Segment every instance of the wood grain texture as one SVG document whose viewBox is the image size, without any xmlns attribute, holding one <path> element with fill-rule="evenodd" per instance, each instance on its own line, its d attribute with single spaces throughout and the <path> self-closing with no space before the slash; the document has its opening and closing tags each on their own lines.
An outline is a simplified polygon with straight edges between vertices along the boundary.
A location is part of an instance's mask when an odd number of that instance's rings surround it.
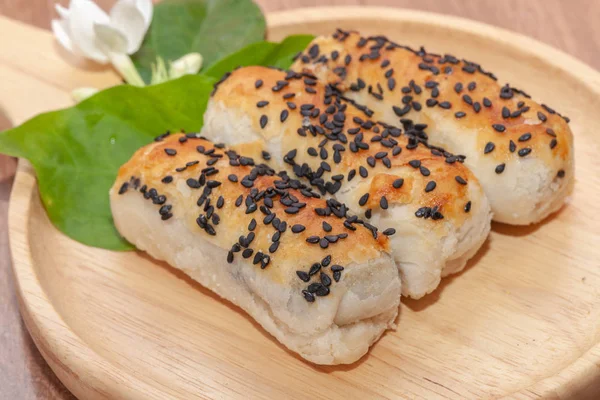
<svg viewBox="0 0 600 400">
<path fill-rule="evenodd" d="M 451 1 L 431 0 L 345 1 L 263 0 L 258 2 L 265 11 L 278 10 L 302 6 L 354 4 L 385 5 L 426 10 L 467 17 L 523 33 L 558 47 L 595 67 L 600 69 L 600 30 L 596 24 L 600 11 L 600 2 L 582 0 L 570 2 L 542 0 L 528 1 L 509 0 L 505 1 Z M 6 240 L 6 204 L 11 185 L 9 180 L 4 179 L 0 185 L 0 244 L 0 353 L 0 398 L 13 399 L 66 399 L 71 397 L 45 364 L 23 327 L 17 311 L 10 269 L 9 252 Z M 0 14 L 47 28 L 52 14 L 52 0 L 0 0 Z M 0 88 L 6 93 L 8 89 L 19 89 L 15 83 L 18 78 L 14 71 L 0 68 Z M 11 123 L 18 123 L 29 115 L 10 114 L 14 121 L 2 120 L 1 130 Z M 1 40 L 0 49 L 16 51 L 21 43 L 11 43 L 7 40 Z M 0 161 L 3 176 L 10 175 L 11 162 L 5 158 Z M 9 98 L 0 95 L 0 107 L 17 105 Z M 106 8 L 113 2 L 104 0 L 99 2 Z M 586 383 L 590 387 L 599 384 L 593 379 Z M 57 99 L 68 103 L 68 95 Z M 45 95 L 52 96 L 54 91 L 48 89 Z M 42 109 L 45 102 L 41 100 L 38 105 Z M 56 76 L 57 83 L 62 79 Z M 88 79 L 86 74 L 81 79 Z"/>
</svg>

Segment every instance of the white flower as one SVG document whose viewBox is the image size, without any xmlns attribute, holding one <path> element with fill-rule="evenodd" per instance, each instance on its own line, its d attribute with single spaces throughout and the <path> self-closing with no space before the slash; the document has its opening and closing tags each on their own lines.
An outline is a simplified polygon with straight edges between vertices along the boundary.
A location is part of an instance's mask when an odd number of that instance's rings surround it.
<svg viewBox="0 0 600 400">
<path fill-rule="evenodd" d="M 90 87 L 79 87 L 81 88 L 74 89 L 71 93 L 73 99 L 78 103 L 94 95 L 99 92 L 99 89 Z"/>
<path fill-rule="evenodd" d="M 200 53 L 190 53 L 171 63 L 169 73 L 170 79 L 175 79 L 187 74 L 196 74 L 200 69 L 202 65 L 203 59 Z"/>
<path fill-rule="evenodd" d="M 170 63 L 169 69 L 167 70 L 166 64 L 163 58 L 157 57 L 156 63 L 153 63 L 152 68 L 151 84 L 156 84 L 165 82 L 171 79 L 176 79 L 187 74 L 197 74 L 202 65 L 202 56 L 198 53 L 189 53 Z"/>
<path fill-rule="evenodd" d="M 65 49 L 73 53 L 103 64 L 111 62 L 129 83 L 133 85 L 143 86 L 145 84 L 128 56 L 136 52 L 140 47 L 152 19 L 153 5 L 151 0 L 119 0 L 108 15 L 91 0 L 71 0 L 68 9 L 56 4 L 56 9 L 61 18 L 52 22 L 52 29 L 57 39 Z"/>
</svg>

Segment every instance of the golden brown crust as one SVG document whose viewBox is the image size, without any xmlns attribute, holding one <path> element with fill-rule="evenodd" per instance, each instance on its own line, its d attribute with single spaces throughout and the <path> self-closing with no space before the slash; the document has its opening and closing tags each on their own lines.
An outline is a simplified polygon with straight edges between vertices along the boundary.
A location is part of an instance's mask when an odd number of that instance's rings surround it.
<svg viewBox="0 0 600 400">
<path fill-rule="evenodd" d="M 460 162 L 461 158 L 425 146 L 419 136 L 420 127 L 404 126 L 417 137 L 409 137 L 400 129 L 376 122 L 365 112 L 339 96 L 309 75 L 294 74 L 261 67 L 247 67 L 235 71 L 217 86 L 212 102 L 234 112 L 237 117 L 249 116 L 252 130 L 259 133 L 265 141 L 281 140 L 281 151 L 292 171 L 309 179 L 323 193 L 328 192 L 333 195 L 349 181 L 372 177 L 367 203 L 359 201 L 365 193 L 356 193 L 348 205 L 353 209 L 381 209 L 383 195 L 388 204 L 412 204 L 424 210 L 421 214 L 434 224 L 439 220 L 451 221 L 459 225 L 469 216 L 464 207 L 472 199 L 471 186 L 475 186 L 477 196 L 482 192 L 475 176 Z M 311 169 L 300 168 L 304 163 Z M 435 188 L 426 192 L 432 186 L 435 182 Z"/>
<path fill-rule="evenodd" d="M 223 249 L 237 249 L 228 257 L 244 258 L 276 282 L 298 287 L 298 292 L 308 288 L 309 283 L 303 281 L 296 271 L 308 273 L 315 263 L 321 263 L 321 268 L 312 277 L 310 283 L 318 283 L 329 278 L 331 290 L 335 290 L 336 280 L 344 277 L 342 272 L 335 273 L 334 264 L 349 268 L 356 264 L 378 258 L 388 247 L 387 239 L 381 234 L 375 240 L 371 231 L 358 223 L 348 223 L 344 208 L 325 200 L 311 196 L 311 191 L 298 182 L 275 175 L 271 169 L 248 158 L 241 158 L 227 149 L 193 135 L 171 134 L 139 149 L 129 161 L 122 166 L 112 190 L 113 194 L 143 196 L 156 205 L 156 218 L 162 218 L 166 224 L 172 218 L 183 219 L 191 231 Z M 329 287 L 320 286 L 316 295 L 329 293 Z M 309 237 L 318 237 L 326 242 L 308 243 Z M 332 227 L 328 233 L 323 228 L 324 222 Z M 312 299 L 315 295 L 304 292 L 305 297 Z M 236 201 L 241 195 L 244 200 L 236 206 Z M 249 244 L 245 243 L 251 235 L 255 235 Z M 328 263 L 321 262 L 327 257 L 331 258 Z M 316 212 L 329 214 L 324 217 Z M 320 278 L 320 272 L 327 276 Z M 304 229 L 296 232 L 301 225 Z M 256 256 L 260 251 L 264 256 Z M 270 218 L 267 224 L 264 218 Z"/>
<path fill-rule="evenodd" d="M 393 124 L 400 118 L 409 118 L 427 124 L 431 132 L 450 130 L 457 136 L 456 141 L 469 141 L 466 137 L 476 132 L 475 152 L 467 157 L 485 157 L 485 166 L 501 174 L 506 166 L 522 157 L 539 159 L 555 174 L 560 177 L 572 169 L 572 134 L 567 124 L 568 119 L 546 106 L 536 103 L 525 93 L 507 85 L 501 86 L 495 79 L 494 75 L 485 71 L 477 64 L 446 55 L 441 56 L 397 45 L 382 37 L 362 37 L 359 33 L 338 31 L 332 36 L 316 38 L 296 61 L 291 68 L 296 71 L 306 71 L 331 84 L 372 109 L 376 117 Z M 457 145 L 450 150 L 468 153 Z M 440 137 L 433 134 L 434 142 Z"/>
</svg>

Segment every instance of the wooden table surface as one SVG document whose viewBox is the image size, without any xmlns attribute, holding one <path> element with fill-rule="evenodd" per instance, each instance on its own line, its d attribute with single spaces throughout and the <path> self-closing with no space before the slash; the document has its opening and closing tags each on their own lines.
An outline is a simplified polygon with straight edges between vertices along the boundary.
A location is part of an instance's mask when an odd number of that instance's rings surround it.
<svg viewBox="0 0 600 400">
<path fill-rule="evenodd" d="M 596 0 L 429 0 L 257 0 L 265 12 L 304 6 L 343 5 L 371 5 L 401 7 L 455 15 L 480 21 L 528 35 L 570 53 L 595 68 L 600 70 L 600 27 L 596 24 L 600 19 L 600 3 Z M 74 398 L 57 379 L 35 347 L 19 315 L 10 262 L 10 254 L 8 246 L 7 219 L 8 202 L 14 173 L 15 160 L 0 155 L 0 399 L 70 399 Z M 53 0 L 0 0 L 0 14 L 46 29 L 50 28 L 50 20 L 54 17 Z M 0 106 L 0 131 L 10 127 L 12 122 L 3 116 Z M 106 9 L 111 6 L 115 0 L 94 0 Z M 59 0 L 63 5 L 69 0 Z"/>
</svg>

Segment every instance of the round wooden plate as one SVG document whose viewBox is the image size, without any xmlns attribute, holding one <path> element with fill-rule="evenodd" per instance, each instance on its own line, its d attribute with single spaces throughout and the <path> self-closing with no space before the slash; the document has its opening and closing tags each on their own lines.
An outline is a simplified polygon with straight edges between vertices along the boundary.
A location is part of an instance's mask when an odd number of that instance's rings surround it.
<svg viewBox="0 0 600 400">
<path fill-rule="evenodd" d="M 463 273 L 445 280 L 439 289 L 420 301 L 404 300 L 397 331 L 387 333 L 363 359 L 350 366 L 324 367 L 307 363 L 285 349 L 238 308 L 223 301 L 183 275 L 139 252 L 118 253 L 87 247 L 65 237 L 51 225 L 39 200 L 34 174 L 28 163 L 21 161 L 10 203 L 10 239 L 23 317 L 38 347 L 56 374 L 77 397 L 89 399 L 248 398 L 387 398 L 460 399 L 509 397 L 514 398 L 595 398 L 600 391 L 600 216 L 597 203 L 600 193 L 598 122 L 600 110 L 600 74 L 563 53 L 531 39 L 510 32 L 466 20 L 418 12 L 377 8 L 319 8 L 287 11 L 268 15 L 270 39 L 276 40 L 293 33 L 329 34 L 337 27 L 360 30 L 364 34 L 384 34 L 397 41 L 471 59 L 494 71 L 502 81 L 509 82 L 571 117 L 576 140 L 577 182 L 568 206 L 539 225 L 521 228 L 495 224 L 489 239 Z"/>
</svg>

